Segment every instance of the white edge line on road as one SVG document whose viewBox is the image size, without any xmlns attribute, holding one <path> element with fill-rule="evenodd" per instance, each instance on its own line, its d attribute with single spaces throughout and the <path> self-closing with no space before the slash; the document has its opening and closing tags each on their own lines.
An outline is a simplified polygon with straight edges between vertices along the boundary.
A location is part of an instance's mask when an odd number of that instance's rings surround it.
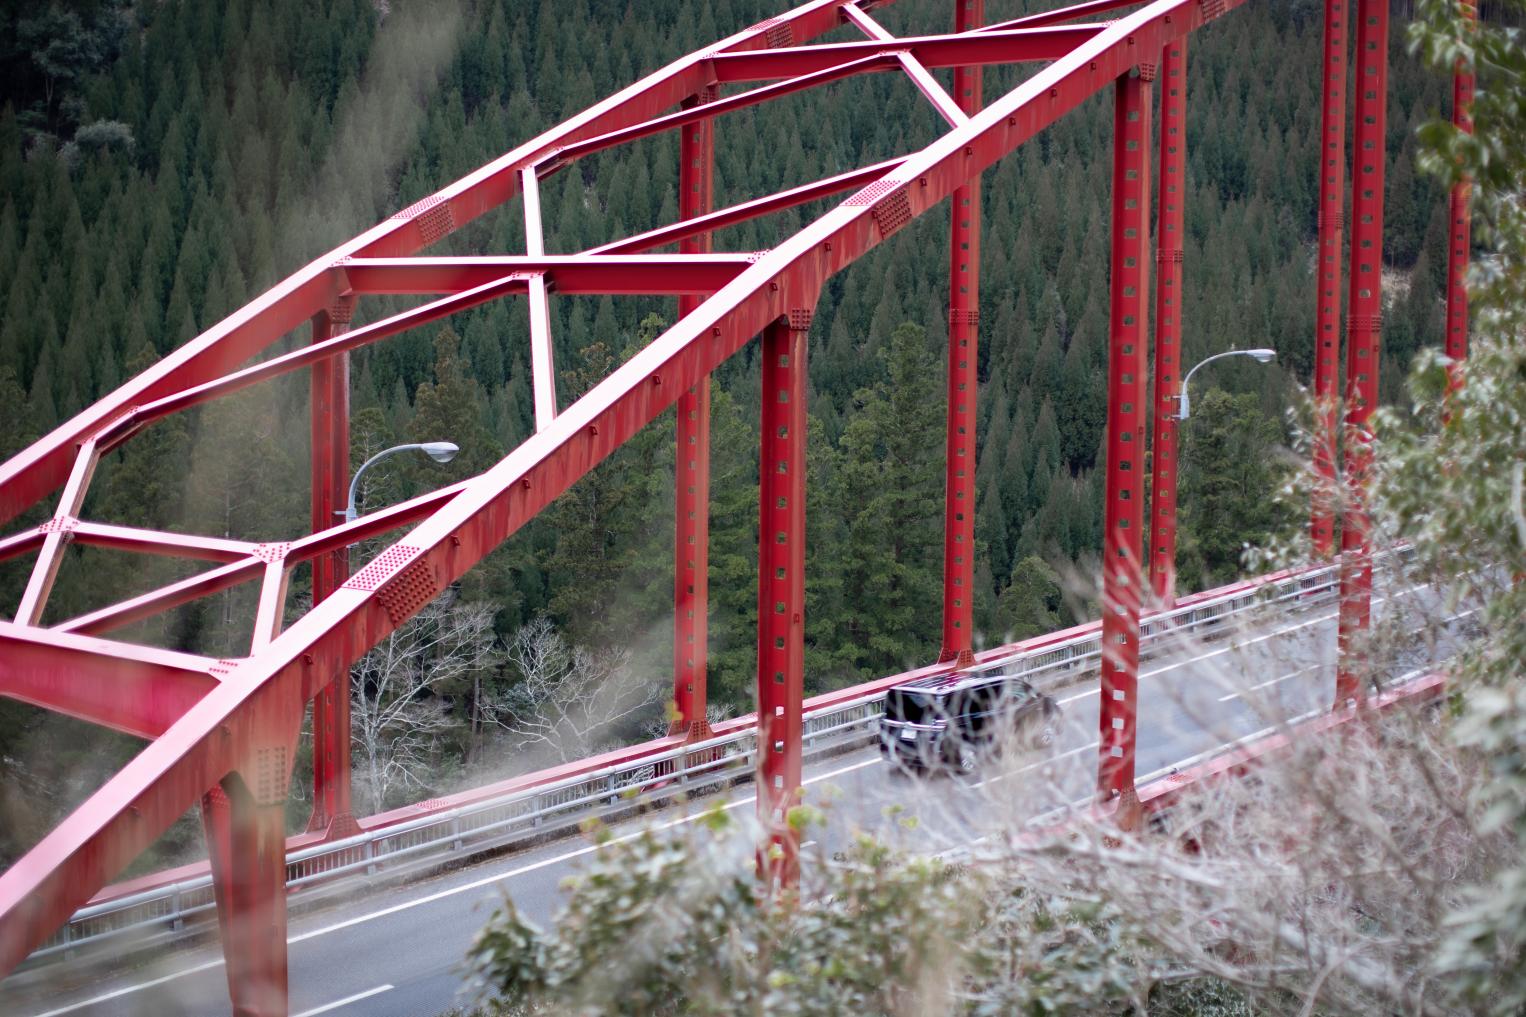
<svg viewBox="0 0 1526 1017">
<path fill-rule="evenodd" d="M 653 830 L 663 830 L 695 821 L 707 814 L 707 810 L 615 838 L 602 844 L 594 844 L 455 887 L 444 890 L 287 938 L 290 945 L 484 887 L 598 851 L 607 844 L 629 841 Z M 223 965 L 224 961 L 221 958 L 135 985 L 125 987 L 64 1007 L 39 1014 L 34 1017 L 55 1017 Z M 805 779 L 802 785 L 820 782 L 879 762 L 878 756 Z M 721 808 L 729 810 L 754 802 L 755 794 L 725 803 Z M 364 997 L 353 997 L 330 1005 L 330 1008 Z M 386 990 L 377 989 L 365 995 L 372 995 Z M 324 1011 L 308 1011 L 308 1015 Z"/>
<path fill-rule="evenodd" d="M 1268 639 L 1287 634 L 1337 618 L 1339 611 L 1307 620 L 1297 625 L 1275 630 L 1254 638 L 1235 642 L 1192 658 L 1173 662 L 1165 666 L 1140 674 L 1139 678 L 1151 677 L 1189 665 L 1224 653 L 1233 652 Z M 1372 603 L 1378 603 L 1408 595 L 1425 588 L 1428 584 L 1417 584 L 1394 594 L 1372 597 Z M 1062 705 L 1100 693 L 1100 686 L 1058 701 Z M 1455 615 L 1450 621 L 1463 615 Z"/>
<path fill-rule="evenodd" d="M 351 1003 L 357 1002 L 380 994 L 394 988 L 393 984 L 385 984 L 303 1012 L 294 1017 L 312 1017 L 338 1009 Z"/>
<path fill-rule="evenodd" d="M 208 962 L 136 985 L 121 988 L 81 1002 L 35 1015 L 35 1017 L 53 1017 L 75 1011 L 88 1006 L 107 1001 L 138 991 L 165 983 L 192 974 L 222 966 L 225 960 L 219 958 Z"/>
<path fill-rule="evenodd" d="M 1260 683 L 1242 691 L 1233 692 L 1227 695 L 1218 698 L 1218 702 L 1223 703 L 1243 696 L 1248 693 L 1260 690 L 1305 673 L 1325 667 L 1325 663 L 1321 662 L 1281 675 Z"/>
</svg>

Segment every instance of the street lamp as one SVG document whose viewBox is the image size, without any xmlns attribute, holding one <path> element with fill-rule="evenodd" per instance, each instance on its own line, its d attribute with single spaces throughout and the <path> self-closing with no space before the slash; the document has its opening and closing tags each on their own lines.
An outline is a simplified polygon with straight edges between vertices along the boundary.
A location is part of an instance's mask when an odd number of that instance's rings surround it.
<svg viewBox="0 0 1526 1017">
<path fill-rule="evenodd" d="M 1252 357 L 1261 363 L 1268 363 L 1276 357 L 1276 351 L 1267 347 L 1248 350 L 1232 350 L 1211 356 L 1198 363 L 1183 378 L 1181 386 L 1178 419 L 1184 421 L 1189 418 L 1190 408 L 1188 384 L 1193 373 L 1210 362 L 1227 357 L 1240 355 Z"/>
<path fill-rule="evenodd" d="M 381 460 L 395 454 L 416 450 L 421 451 L 434 461 L 442 464 L 450 462 L 459 452 L 459 447 L 452 442 L 433 442 L 406 444 L 386 449 L 374 455 L 364 462 L 354 475 L 349 490 L 348 503 L 344 513 L 346 523 L 355 520 L 358 514 L 356 502 L 359 481 L 366 470 Z"/>
</svg>

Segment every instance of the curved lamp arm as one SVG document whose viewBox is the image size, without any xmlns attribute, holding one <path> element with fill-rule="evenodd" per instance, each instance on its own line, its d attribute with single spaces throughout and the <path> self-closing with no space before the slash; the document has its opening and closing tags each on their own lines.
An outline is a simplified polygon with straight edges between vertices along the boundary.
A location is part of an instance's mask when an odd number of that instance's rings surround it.
<svg viewBox="0 0 1526 1017">
<path fill-rule="evenodd" d="M 356 504 L 358 485 L 363 474 L 372 466 L 384 458 L 403 452 L 417 450 L 423 452 L 436 462 L 444 464 L 451 461 L 459 451 L 459 447 L 449 442 L 406 443 L 379 452 L 367 459 L 356 472 L 349 487 L 348 501 L 344 514 L 346 522 L 353 521 L 358 515 Z"/>
<path fill-rule="evenodd" d="M 1209 356 L 1194 366 L 1183 378 L 1180 389 L 1178 420 L 1187 420 L 1190 413 L 1190 401 L 1188 391 L 1188 383 L 1195 372 L 1208 363 L 1231 356 L 1250 356 L 1263 364 L 1275 359 L 1276 351 L 1267 347 L 1248 350 L 1232 350 Z"/>
</svg>

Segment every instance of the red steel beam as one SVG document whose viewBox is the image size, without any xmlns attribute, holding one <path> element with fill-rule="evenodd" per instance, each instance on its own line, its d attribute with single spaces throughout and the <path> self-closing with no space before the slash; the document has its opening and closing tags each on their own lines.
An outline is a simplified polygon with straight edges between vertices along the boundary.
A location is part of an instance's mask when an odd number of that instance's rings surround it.
<svg viewBox="0 0 1526 1017">
<path fill-rule="evenodd" d="M 674 714 L 669 733 L 696 740 L 708 737 L 707 701 L 708 633 L 708 557 L 710 486 L 710 380 L 707 376 L 680 396 L 676 407 L 674 597 Z M 679 218 L 696 220 L 712 209 L 714 185 L 714 120 L 698 120 L 683 127 L 680 134 Z M 680 253 L 703 254 L 711 250 L 711 237 L 707 231 L 685 237 L 680 243 Z M 685 102 L 693 107 L 715 102 L 719 90 L 709 87 Z M 696 309 L 701 301 L 691 296 L 678 297 L 678 312 L 681 318 Z"/>
<path fill-rule="evenodd" d="M 29 625 L 39 624 L 46 607 L 67 544 L 99 459 L 97 443 L 88 439 L 79 449 L 74 466 L 60 499 L 54 518 L 44 525 L 45 536 L 15 616 L 17 623 Z"/>
<path fill-rule="evenodd" d="M 202 799 L 203 826 L 207 841 L 233 1017 L 284 1017 L 288 1012 L 286 872 L 284 825 L 284 800 L 288 789 L 274 768 L 290 754 L 295 738 L 263 744 L 238 772 L 230 773 Z"/>
<path fill-rule="evenodd" d="M 1311 538 L 1316 555 L 1323 558 L 1331 555 L 1334 541 L 1333 509 L 1336 483 L 1337 432 L 1342 266 L 1344 223 L 1346 89 L 1349 0 L 1326 0 L 1321 84 L 1321 133 L 1320 137 L 1316 325 L 1313 387 L 1315 410 L 1313 459 L 1317 483 L 1311 499 Z"/>
<path fill-rule="evenodd" d="M 858 188 L 885 175 L 903 161 L 897 158 L 868 166 L 692 218 L 590 249 L 587 254 L 636 253 L 681 241 L 685 238 L 729 226 Z"/>
<path fill-rule="evenodd" d="M 749 264 L 747 255 L 717 253 L 700 256 L 672 255 L 589 255 L 378 258 L 353 258 L 343 266 L 348 284 L 356 293 L 416 294 L 458 292 L 494 282 L 511 273 L 546 276 L 552 289 L 569 294 L 649 295 L 710 294 L 733 280 Z"/>
<path fill-rule="evenodd" d="M 1146 389 L 1146 292 L 1148 285 L 1149 206 L 1150 84 L 1135 70 L 1118 78 L 1115 94 L 1113 194 L 1112 201 L 1107 435 L 1103 559 L 1101 699 L 1099 714 L 1099 800 L 1119 802 L 1120 808 L 1131 811 L 1135 805 L 1135 758 L 1141 595 L 1144 582 L 1142 524 Z"/>
<path fill-rule="evenodd" d="M 210 674 L 216 662 L 206 658 L 0 621 L 0 653 L 6 660 L 0 671 L 0 695 L 146 739 L 158 738 L 219 683 Z"/>
<path fill-rule="evenodd" d="M 1365 643 L 1370 620 L 1372 568 L 1366 500 L 1367 476 L 1371 461 L 1370 417 L 1377 404 L 1381 343 L 1381 282 L 1384 203 L 1387 57 L 1389 12 L 1386 0 L 1357 0 L 1356 112 L 1354 134 L 1353 218 L 1348 306 L 1345 438 L 1345 500 L 1341 535 L 1339 647 L 1335 702 L 1338 708 L 1365 695 L 1369 665 Z"/>
<path fill-rule="evenodd" d="M 860 74 L 889 70 L 898 65 L 894 55 L 876 50 L 855 59 L 829 61 L 823 68 L 718 100 L 712 103 L 691 107 L 564 147 L 548 163 L 547 170 L 559 169 L 576 160 L 591 154 L 700 121 Z M 718 64 L 725 56 L 712 57 L 712 65 Z M 713 73 L 719 76 L 720 68 L 714 67 Z M 813 52 L 821 47 L 811 47 L 807 52 Z"/>
<path fill-rule="evenodd" d="M 483 284 L 430 302 L 351 331 L 342 330 L 324 340 L 185 389 L 131 410 L 102 431 L 100 442 L 103 449 L 115 447 L 152 421 L 305 367 L 322 370 L 320 365 L 333 358 L 345 356 L 349 351 L 410 329 L 422 326 L 506 295 L 525 291 L 528 285 L 522 273 L 511 273 Z M 350 314 L 351 301 L 341 297 L 334 306 Z"/>
<path fill-rule="evenodd" d="M 1025 16 L 992 25 L 982 31 L 997 31 L 1008 30 L 1019 27 L 1032 28 L 1061 24 L 1078 18 L 1115 11 L 1121 8 L 1140 5 L 1144 0 L 1091 0 L 1091 1 Z"/>
<path fill-rule="evenodd" d="M 36 550 L 45 541 L 46 533 L 41 527 L 34 527 L 11 535 L 0 540 L 0 561 L 8 560 Z"/>
<path fill-rule="evenodd" d="M 543 272 L 534 272 L 528 279 L 528 304 L 534 410 L 536 430 L 542 430 L 553 421 L 559 409 L 556 388 L 554 350 L 551 331 L 548 282 Z M 539 195 L 538 177 L 534 167 L 522 171 L 522 187 L 526 250 L 532 257 L 543 257 L 544 242 Z"/>
<path fill-rule="evenodd" d="M 348 352 L 314 362 L 310 377 L 310 520 L 313 533 L 323 532 L 344 518 L 350 478 L 350 377 Z M 348 667 L 327 683 L 312 701 L 313 761 L 313 808 L 308 825 L 309 832 L 328 831 L 342 836 L 354 831 L 351 797 L 351 721 Z M 251 652 L 257 652 L 279 629 L 288 573 L 284 560 L 269 564 L 263 581 Z M 312 559 L 312 600 L 316 605 L 331 595 L 349 576 L 348 547 L 334 547 Z M 353 315 L 354 301 L 349 298 L 312 318 L 311 346 L 319 346 L 346 332 Z"/>
<path fill-rule="evenodd" d="M 1153 432 L 1151 454 L 1153 478 L 1145 537 L 1149 544 L 1151 591 L 1159 605 L 1170 608 L 1175 602 L 1175 564 L 1177 540 L 1178 429 L 1184 225 L 1186 142 L 1187 40 L 1183 37 L 1168 44 L 1162 54 L 1159 147 L 1156 303 L 1155 307 Z"/>
<path fill-rule="evenodd" d="M 1157 0 L 1146 9 L 1115 22 L 904 162 L 902 166 L 769 251 L 491 469 L 456 488 L 400 542 L 283 633 L 208 695 L 0 878 L 0 972 L 10 970 L 60 922 L 229 772 L 253 756 L 274 720 L 295 720 L 320 685 L 408 619 L 431 594 L 456 579 L 740 347 L 744 340 L 817 293 L 828 279 L 1002 156 L 1102 89 L 1148 54 L 1239 4 L 1232 0 L 1206 8 L 1193 0 Z M 434 220 L 418 221 L 443 205 L 457 224 L 512 192 L 513 153 L 449 187 L 429 209 L 409 213 L 408 240 L 417 240 Z M 636 105 L 678 101 L 703 86 L 697 57 L 595 107 L 598 116 L 628 116 Z M 758 45 L 766 34 L 824 32 L 838 21 L 835 3 L 820 2 L 736 37 L 735 45 Z M 5 490 L 6 480 L 30 463 L 43 480 L 60 430 L 0 471 L 0 497 L 19 498 L 28 485 Z M 305 542 L 308 551 L 359 532 L 359 527 L 336 527 Z M 515 152 L 543 152 L 574 130 L 566 125 Z M 288 281 L 260 302 L 294 300 Z M 577 130 L 589 129 L 593 112 L 571 122 Z"/>
<path fill-rule="evenodd" d="M 716 76 L 723 83 L 781 79 L 802 80 L 808 76 L 827 74 L 841 68 L 856 67 L 854 73 L 885 70 L 894 66 L 894 54 L 907 54 L 924 67 L 935 68 L 1057 60 L 1097 34 L 1103 26 L 1087 25 L 1048 29 L 996 30 L 969 34 L 895 38 L 718 55 L 713 58 Z M 843 7 L 845 17 L 857 23 L 850 4 Z"/>
<path fill-rule="evenodd" d="M 967 113 L 942 86 L 923 63 L 910 50 L 898 48 L 896 55 L 903 69 L 918 89 L 932 104 L 944 120 L 955 127 L 968 120 Z M 847 4 L 842 9 L 845 19 L 854 24 L 872 39 L 900 44 L 898 40 L 855 4 Z"/>
<path fill-rule="evenodd" d="M 711 53 L 765 47 L 776 35 L 802 42 L 838 26 L 840 0 L 810 0 L 799 8 L 733 35 L 711 49 L 687 55 L 395 215 L 360 236 L 323 255 L 59 427 L 0 466 L 0 523 L 13 518 L 65 481 L 79 444 L 133 407 L 225 374 L 288 334 L 341 295 L 341 281 L 331 268 L 347 256 L 389 257 L 413 253 L 507 202 L 517 191 L 519 170 L 537 164 L 562 145 L 643 121 L 703 87 L 711 77 L 706 65 Z"/>
<path fill-rule="evenodd" d="M 1452 186 L 1449 197 L 1449 232 L 1445 352 L 1452 362 L 1448 367 L 1449 387 L 1454 390 L 1462 384 L 1462 366 L 1468 352 L 1468 295 L 1466 281 L 1470 258 L 1471 234 L 1471 182 L 1465 177 Z M 1475 78 L 1471 65 L 1460 59 L 1454 72 L 1452 123 L 1460 133 L 1471 135 L 1473 131 L 1471 116 Z M 1475 0 L 1458 0 L 1465 18 L 1471 22 L 1476 19 Z"/>
<path fill-rule="evenodd" d="M 70 533 L 75 543 L 124 551 L 195 560 L 229 563 L 248 558 L 259 547 L 255 543 L 200 535 L 167 532 L 82 520 L 72 522 Z"/>
<path fill-rule="evenodd" d="M 247 557 L 200 574 L 194 575 L 129 599 L 68 620 L 51 627 L 56 632 L 97 635 L 125 626 L 197 599 L 229 589 L 251 579 L 262 570 L 263 564 L 259 558 Z"/>
<path fill-rule="evenodd" d="M 939 660 L 965 665 L 973 659 L 974 537 L 977 415 L 981 214 L 981 182 L 978 175 L 954 190 L 950 210 L 948 349 L 946 408 L 944 583 L 943 587 L 943 629 Z M 978 66 L 954 68 L 954 97 L 963 115 L 978 113 L 982 102 L 982 69 Z M 984 19 L 984 0 L 955 0 L 956 31 L 965 32 L 978 27 Z"/>
<path fill-rule="evenodd" d="M 789 822 L 789 811 L 798 803 L 801 784 L 803 715 L 803 659 L 805 596 L 806 414 L 807 340 L 811 311 L 800 308 L 766 325 L 762 340 L 758 634 L 757 814 L 769 838 L 759 860 L 760 871 L 770 884 L 791 887 L 799 880 L 798 835 Z"/>
</svg>

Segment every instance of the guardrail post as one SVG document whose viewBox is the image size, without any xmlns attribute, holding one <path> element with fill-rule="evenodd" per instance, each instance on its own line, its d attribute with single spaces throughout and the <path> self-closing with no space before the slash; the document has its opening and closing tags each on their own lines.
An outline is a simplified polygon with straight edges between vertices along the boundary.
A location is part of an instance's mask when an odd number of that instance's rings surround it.
<svg viewBox="0 0 1526 1017">
<path fill-rule="evenodd" d="M 459 813 L 451 817 L 452 851 L 460 851 L 462 847 L 461 826 Z"/>
<path fill-rule="evenodd" d="M 182 912 L 182 901 L 180 888 L 177 883 L 171 894 L 171 931 L 178 931 L 182 929 L 184 924 L 184 918 Z"/>
<path fill-rule="evenodd" d="M 1148 284 L 1149 203 L 1150 77 L 1137 66 L 1116 80 L 1115 101 L 1108 376 L 1107 453 L 1105 492 L 1098 795 L 1102 800 L 1119 802 L 1118 821 L 1129 826 L 1137 819 L 1138 803 L 1135 793 L 1135 736 L 1143 566 L 1142 499 L 1143 494 L 1146 346 L 1144 293 Z"/>
<path fill-rule="evenodd" d="M 972 662 L 976 436 L 977 418 L 981 188 L 979 175 L 954 190 L 951 201 L 946 439 L 946 482 L 943 606 L 943 634 L 939 660 L 965 666 Z M 953 68 L 954 100 L 965 114 L 978 113 L 982 100 L 982 67 L 974 65 Z M 963 34 L 983 23 L 984 0 L 956 0 L 955 31 Z"/>
<path fill-rule="evenodd" d="M 368 876 L 375 876 L 377 869 L 375 862 L 375 852 L 374 841 L 368 838 L 363 845 L 362 859 L 367 863 L 366 868 L 366 872 Z"/>
<path fill-rule="evenodd" d="M 802 762 L 803 655 L 804 612 L 807 335 L 811 312 L 800 308 L 766 326 L 762 339 L 758 641 L 758 786 L 756 798 L 759 819 L 770 839 L 758 858 L 760 874 L 767 883 L 791 887 L 798 878 L 798 837 L 789 826 L 788 813 L 798 800 Z"/>
<path fill-rule="evenodd" d="M 676 510 L 674 632 L 674 716 L 668 733 L 698 740 L 710 735 L 706 715 L 707 693 L 708 536 L 710 465 L 710 380 L 708 376 L 680 396 L 676 408 Z M 714 125 L 717 121 L 713 117 L 682 127 L 680 140 L 679 219 L 690 219 L 710 212 L 713 200 Z M 704 232 L 680 240 L 679 253 L 696 254 L 711 250 L 711 233 Z M 683 104 L 687 108 L 715 101 L 719 88 L 708 86 Z M 703 301 L 698 295 L 678 296 L 678 316 L 685 316 Z"/>
</svg>

